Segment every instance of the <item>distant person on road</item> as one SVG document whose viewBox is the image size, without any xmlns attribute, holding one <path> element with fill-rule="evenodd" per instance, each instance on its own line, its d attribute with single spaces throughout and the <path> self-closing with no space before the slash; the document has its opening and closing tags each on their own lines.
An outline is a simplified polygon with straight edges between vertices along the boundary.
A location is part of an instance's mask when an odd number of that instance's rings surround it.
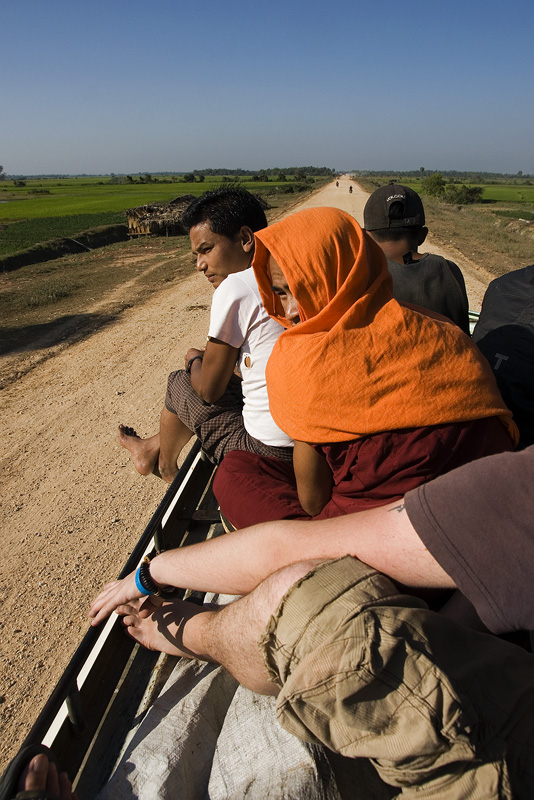
<svg viewBox="0 0 534 800">
<path fill-rule="evenodd" d="M 469 334 L 468 301 L 464 279 L 460 268 L 453 262 L 432 253 L 419 254 L 418 249 L 425 240 L 429 230 L 425 225 L 425 214 L 420 196 L 410 188 L 395 183 L 376 189 L 368 199 L 364 209 L 364 228 L 379 245 L 387 257 L 388 267 L 393 279 L 393 294 L 398 301 L 407 302 L 434 311 L 447 317 L 457 324 L 465 333 Z"/>
<path fill-rule="evenodd" d="M 292 442 L 274 422 L 270 414 L 265 377 L 265 367 L 273 347 L 284 328 L 269 316 L 263 307 L 251 264 L 254 252 L 254 233 L 268 224 L 259 200 L 245 190 L 224 187 L 206 193 L 192 203 L 181 218 L 189 233 L 197 270 L 203 273 L 215 289 L 212 303 L 208 340 L 205 350 L 190 348 L 185 357 L 184 369 L 170 373 L 165 404 L 161 414 L 159 434 L 141 439 L 131 427 L 119 425 L 119 441 L 132 454 L 134 465 L 142 475 L 155 474 L 170 484 L 178 471 L 177 461 L 183 448 L 194 434 L 201 440 L 203 449 L 215 463 L 219 463 L 227 450 L 246 449 L 279 460 L 292 461 Z M 233 373 L 237 365 L 240 377 Z"/>
<path fill-rule="evenodd" d="M 352 185 L 353 184 L 349 185 L 349 193 L 352 193 L 353 192 L 353 188 Z"/>
<path fill-rule="evenodd" d="M 520 433 L 519 449 L 534 443 L 534 264 L 508 273 L 494 280 L 489 284 L 483 300 L 480 316 L 472 337 L 492 367 L 504 400 L 512 412 Z"/>
</svg>

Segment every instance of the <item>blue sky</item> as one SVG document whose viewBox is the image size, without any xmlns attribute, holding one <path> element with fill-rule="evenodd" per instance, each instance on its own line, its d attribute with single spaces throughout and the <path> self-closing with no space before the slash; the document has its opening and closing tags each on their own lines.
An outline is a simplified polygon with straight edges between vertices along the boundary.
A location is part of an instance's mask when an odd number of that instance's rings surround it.
<svg viewBox="0 0 534 800">
<path fill-rule="evenodd" d="M 534 173 L 534 4 L 530 1 L 505 3 L 488 0 L 411 1 L 272 0 L 268 2 L 169 0 L 6 0 L 3 6 L 0 46 L 0 164 L 11 174 L 186 171 L 214 167 L 254 169 L 312 165 L 344 169 L 447 169 Z"/>
</svg>

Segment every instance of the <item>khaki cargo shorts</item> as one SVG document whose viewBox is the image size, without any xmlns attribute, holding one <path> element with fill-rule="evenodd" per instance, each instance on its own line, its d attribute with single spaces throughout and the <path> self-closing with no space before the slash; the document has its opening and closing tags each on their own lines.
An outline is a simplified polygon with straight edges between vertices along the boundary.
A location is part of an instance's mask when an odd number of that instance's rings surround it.
<svg viewBox="0 0 534 800">
<path fill-rule="evenodd" d="M 534 798 L 534 657 L 516 646 L 489 635 L 475 633 L 427 609 L 421 600 L 401 593 L 391 580 L 349 555 L 317 566 L 287 592 L 260 641 L 270 678 L 281 687 L 277 702 L 277 715 L 281 726 L 305 741 L 318 742 L 346 756 L 370 758 L 383 781 L 401 790 L 401 797 L 434 798 Z"/>
</svg>

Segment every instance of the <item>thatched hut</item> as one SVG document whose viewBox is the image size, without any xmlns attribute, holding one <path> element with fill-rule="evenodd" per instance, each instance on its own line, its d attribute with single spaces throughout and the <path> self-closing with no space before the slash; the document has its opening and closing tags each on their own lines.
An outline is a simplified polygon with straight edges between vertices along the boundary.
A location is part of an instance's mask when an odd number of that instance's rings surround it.
<svg viewBox="0 0 534 800">
<path fill-rule="evenodd" d="M 127 210 L 128 228 L 130 237 L 150 234 L 162 236 L 169 236 L 184 235 L 188 232 L 182 227 L 181 218 L 184 211 L 196 197 L 190 194 L 184 194 L 166 203 L 154 203 Z"/>
</svg>

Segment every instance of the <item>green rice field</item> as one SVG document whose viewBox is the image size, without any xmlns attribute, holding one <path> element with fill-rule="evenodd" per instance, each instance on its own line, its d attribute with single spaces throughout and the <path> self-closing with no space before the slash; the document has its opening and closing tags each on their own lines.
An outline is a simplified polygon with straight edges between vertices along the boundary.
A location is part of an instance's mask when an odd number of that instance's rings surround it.
<svg viewBox="0 0 534 800">
<path fill-rule="evenodd" d="M 199 195 L 222 184 L 222 177 L 207 178 L 202 182 L 187 183 L 167 177 L 152 176 L 152 182 L 112 183 L 109 177 L 79 177 L 69 178 L 27 179 L 24 186 L 15 186 L 11 180 L 0 183 L 0 256 L 14 254 L 40 243 L 63 237 L 71 237 L 96 227 L 126 222 L 125 210 L 145 204 L 169 201 L 182 194 Z M 283 182 L 253 182 L 249 179 L 242 182 L 249 191 L 273 194 L 278 190 L 286 192 L 293 185 L 291 181 Z"/>
<path fill-rule="evenodd" d="M 160 179 L 156 182 L 147 183 L 113 184 L 107 178 L 68 178 L 60 179 L 27 180 L 25 187 L 14 187 L 12 181 L 6 181 L 0 185 L 0 222 L 13 221 L 24 219 L 60 217 L 81 214 L 100 214 L 104 212 L 122 212 L 130 208 L 153 202 L 167 202 L 181 194 L 192 194 L 196 196 L 221 184 L 220 178 L 199 183 L 172 182 L 167 179 Z M 254 183 L 254 191 L 275 185 L 271 183 L 264 184 Z"/>
<path fill-rule="evenodd" d="M 496 184 L 491 186 L 481 185 L 483 192 L 483 200 L 488 201 L 492 201 L 498 203 L 530 203 L 534 204 L 534 185 L 527 185 L 515 184 L 511 185 L 503 184 Z M 476 186 L 477 184 L 471 184 Z"/>
<path fill-rule="evenodd" d="M 522 183 L 516 183 L 512 184 L 500 183 L 489 184 L 485 183 L 465 182 L 458 180 L 455 182 L 458 186 L 464 184 L 469 187 L 478 187 L 482 188 L 482 196 L 483 202 L 492 204 L 509 203 L 519 203 L 534 204 L 534 185 L 530 185 Z M 409 180 L 401 179 L 399 182 L 412 188 L 423 196 L 425 195 L 421 185 L 421 180 Z"/>
</svg>

